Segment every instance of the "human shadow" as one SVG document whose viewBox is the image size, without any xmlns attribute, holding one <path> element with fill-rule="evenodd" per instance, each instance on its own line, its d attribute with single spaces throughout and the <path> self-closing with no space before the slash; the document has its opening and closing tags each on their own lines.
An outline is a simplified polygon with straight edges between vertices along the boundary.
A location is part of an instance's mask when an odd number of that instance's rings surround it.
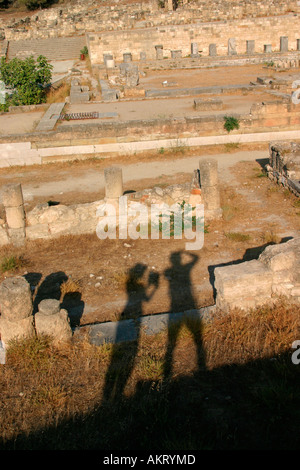
<svg viewBox="0 0 300 470">
<path fill-rule="evenodd" d="M 167 345 L 164 363 L 164 380 L 168 379 L 172 371 L 174 350 L 177 343 L 179 334 L 184 324 L 192 334 L 197 348 L 197 363 L 198 369 L 205 367 L 205 357 L 202 345 L 201 335 L 201 319 L 198 317 L 192 321 L 188 315 L 183 314 L 179 317 L 173 313 L 178 311 L 179 306 L 186 310 L 185 305 L 189 305 L 189 310 L 198 309 L 194 298 L 191 279 L 191 272 L 199 258 L 196 254 L 188 252 L 184 254 L 190 258 L 188 262 L 183 262 L 184 251 L 178 251 L 171 254 L 170 258 L 171 266 L 163 272 L 169 283 L 170 308 L 170 312 L 168 324 L 168 332 Z M 184 287 L 185 297 L 184 295 L 185 304 L 182 304 L 182 298 L 178 299 L 179 294 Z"/>
<path fill-rule="evenodd" d="M 110 363 L 106 375 L 103 395 L 103 399 L 111 401 L 116 400 L 122 396 L 124 390 L 129 377 L 134 367 L 139 345 L 140 329 L 140 322 L 136 321 L 143 314 L 143 304 L 150 301 L 158 287 L 159 277 L 157 273 L 150 272 L 148 278 L 147 284 L 144 285 L 143 278 L 147 270 L 147 265 L 138 262 L 134 267 L 130 269 L 126 285 L 128 299 L 125 307 L 121 315 L 121 319 L 118 324 L 116 335 L 116 341 L 113 346 Z M 122 336 L 122 324 L 125 319 L 134 321 L 136 334 L 134 340 L 130 342 L 119 342 L 117 337 Z M 120 368 L 120 359 L 123 365 Z"/>
</svg>

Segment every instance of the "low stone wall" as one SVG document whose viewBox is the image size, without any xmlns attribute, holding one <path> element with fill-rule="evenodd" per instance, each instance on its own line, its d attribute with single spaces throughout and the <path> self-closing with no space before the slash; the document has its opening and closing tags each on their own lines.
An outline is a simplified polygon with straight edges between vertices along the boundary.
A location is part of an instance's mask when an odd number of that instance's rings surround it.
<svg viewBox="0 0 300 470">
<path fill-rule="evenodd" d="M 214 269 L 216 296 L 216 307 L 225 311 L 236 308 L 246 310 L 260 306 L 265 304 L 269 304 L 279 296 L 284 296 L 297 302 L 300 302 L 300 274 L 299 270 L 300 256 L 300 237 L 281 244 L 267 246 L 257 260 L 253 260 L 237 264 L 232 264 L 227 266 L 217 267 Z"/>
<path fill-rule="evenodd" d="M 99 208 L 105 209 L 106 203 L 114 204 L 117 216 L 119 212 L 119 200 L 123 194 L 123 186 L 122 169 L 117 167 L 110 167 L 105 169 L 105 198 L 91 203 L 71 205 L 51 204 L 47 203 L 38 205 L 32 210 L 25 214 L 21 184 L 8 184 L 2 188 L 3 202 L 7 218 L 0 225 L 0 245 L 6 245 L 10 243 L 17 245 L 23 245 L 27 240 L 48 239 L 65 235 L 75 235 L 95 233 L 98 225 L 107 215 L 99 215 Z M 175 185 L 164 188 L 156 186 L 154 188 L 127 194 L 127 214 L 137 201 L 149 207 L 153 204 L 172 206 L 178 204 L 187 203 L 193 207 L 199 204 L 204 204 L 205 214 L 205 219 L 219 218 L 221 214 L 218 181 L 218 171 L 216 159 L 201 159 L 199 163 L 200 170 L 195 170 L 190 183 L 182 185 Z M 135 217 L 128 218 L 129 222 Z M 148 212 L 149 218 L 152 212 Z"/>
<path fill-rule="evenodd" d="M 295 142 L 280 142 L 276 143 L 272 142 L 269 146 L 269 162 L 265 167 L 269 178 L 287 188 L 297 196 L 300 197 L 300 144 Z"/>
<path fill-rule="evenodd" d="M 0 137 L 0 167 L 48 163 L 53 160 L 79 158 L 86 155 L 94 156 L 101 155 L 105 156 L 113 154 L 129 154 L 150 149 L 171 148 L 183 144 L 188 146 L 199 145 L 212 145 L 220 143 L 233 142 L 237 136 L 239 142 L 244 142 L 273 140 L 272 133 L 276 131 L 281 133 L 277 140 L 286 140 L 288 133 L 300 129 L 299 104 L 292 103 L 291 97 L 254 104 L 249 114 L 241 115 L 233 115 L 239 120 L 240 128 L 227 133 L 224 127 L 224 116 L 220 114 L 201 116 L 195 111 L 195 116 L 191 116 L 179 118 L 159 119 L 94 123 L 91 120 L 66 126 L 62 125 L 53 130 L 64 104 L 58 103 L 49 107 L 39 126 L 40 131 L 24 135 L 12 135 Z M 191 96 L 191 109 L 195 100 Z M 296 132 L 294 138 L 299 139 Z"/>
</svg>

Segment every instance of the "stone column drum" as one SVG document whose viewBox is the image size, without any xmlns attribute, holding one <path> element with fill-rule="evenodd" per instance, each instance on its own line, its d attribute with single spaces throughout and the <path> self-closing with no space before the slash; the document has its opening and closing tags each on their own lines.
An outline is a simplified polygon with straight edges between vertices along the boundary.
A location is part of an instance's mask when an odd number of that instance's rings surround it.
<svg viewBox="0 0 300 470">
<path fill-rule="evenodd" d="M 218 185 L 218 167 L 217 160 L 208 158 L 206 159 L 200 159 L 199 163 L 200 175 L 201 192 L 202 200 L 204 204 L 204 215 L 205 219 L 209 219 L 220 218 L 222 214 L 222 211 L 220 207 L 220 197 Z"/>
<path fill-rule="evenodd" d="M 109 167 L 104 170 L 105 182 L 105 198 L 108 199 L 117 199 L 123 195 L 123 186 L 122 169 L 118 167 Z"/>
<path fill-rule="evenodd" d="M 12 243 L 15 245 L 20 245 L 24 244 L 25 240 L 25 216 L 24 203 L 22 189 L 21 184 L 10 184 L 3 187 L 2 194 L 2 201 L 5 209 L 7 226 L 8 226 L 8 233 Z"/>
<path fill-rule="evenodd" d="M 72 336 L 72 331 L 67 311 L 63 309 L 60 309 L 60 302 L 55 299 L 47 299 L 40 302 L 38 307 L 39 311 L 35 315 L 35 325 L 37 336 L 47 335 L 51 337 L 54 343 L 67 342 L 71 340 Z"/>
<path fill-rule="evenodd" d="M 1 311 L 0 322 L 0 330 L 2 343 L 6 347 L 11 340 L 31 337 L 35 336 L 34 322 L 34 318 L 32 314 L 33 308 L 32 296 L 30 286 L 26 279 L 20 276 L 16 276 L 4 280 L 0 286 L 0 307 Z"/>
</svg>

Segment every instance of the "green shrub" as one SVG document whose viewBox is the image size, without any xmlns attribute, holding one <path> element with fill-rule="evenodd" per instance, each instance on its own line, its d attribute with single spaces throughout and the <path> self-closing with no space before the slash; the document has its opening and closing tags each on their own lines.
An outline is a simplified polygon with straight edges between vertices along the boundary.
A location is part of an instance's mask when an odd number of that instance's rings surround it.
<svg viewBox="0 0 300 470">
<path fill-rule="evenodd" d="M 239 129 L 239 123 L 238 119 L 232 116 L 224 116 L 224 127 L 225 129 L 228 133 L 234 129 Z"/>
</svg>

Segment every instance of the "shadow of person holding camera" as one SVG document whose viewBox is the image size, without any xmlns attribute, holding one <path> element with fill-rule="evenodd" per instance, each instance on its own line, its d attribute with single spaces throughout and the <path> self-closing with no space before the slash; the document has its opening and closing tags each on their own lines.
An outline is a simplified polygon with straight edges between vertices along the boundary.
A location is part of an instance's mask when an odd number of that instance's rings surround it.
<svg viewBox="0 0 300 470">
<path fill-rule="evenodd" d="M 136 335 L 135 340 L 128 342 L 122 342 L 118 343 L 118 330 L 116 335 L 116 342 L 113 347 L 110 363 L 106 374 L 103 398 L 106 400 L 115 400 L 122 395 L 129 377 L 133 369 L 136 356 L 138 352 L 140 333 L 140 322 L 136 320 L 143 314 L 143 304 L 150 301 L 158 287 L 159 281 L 159 274 L 152 272 L 149 273 L 148 280 L 146 286 L 143 279 L 147 270 L 147 266 L 143 264 L 139 263 L 130 269 L 126 285 L 128 299 L 125 307 L 121 315 L 122 319 L 119 322 L 118 329 L 123 320 L 133 320 L 135 324 Z M 120 360 L 122 365 L 120 366 Z"/>
</svg>

